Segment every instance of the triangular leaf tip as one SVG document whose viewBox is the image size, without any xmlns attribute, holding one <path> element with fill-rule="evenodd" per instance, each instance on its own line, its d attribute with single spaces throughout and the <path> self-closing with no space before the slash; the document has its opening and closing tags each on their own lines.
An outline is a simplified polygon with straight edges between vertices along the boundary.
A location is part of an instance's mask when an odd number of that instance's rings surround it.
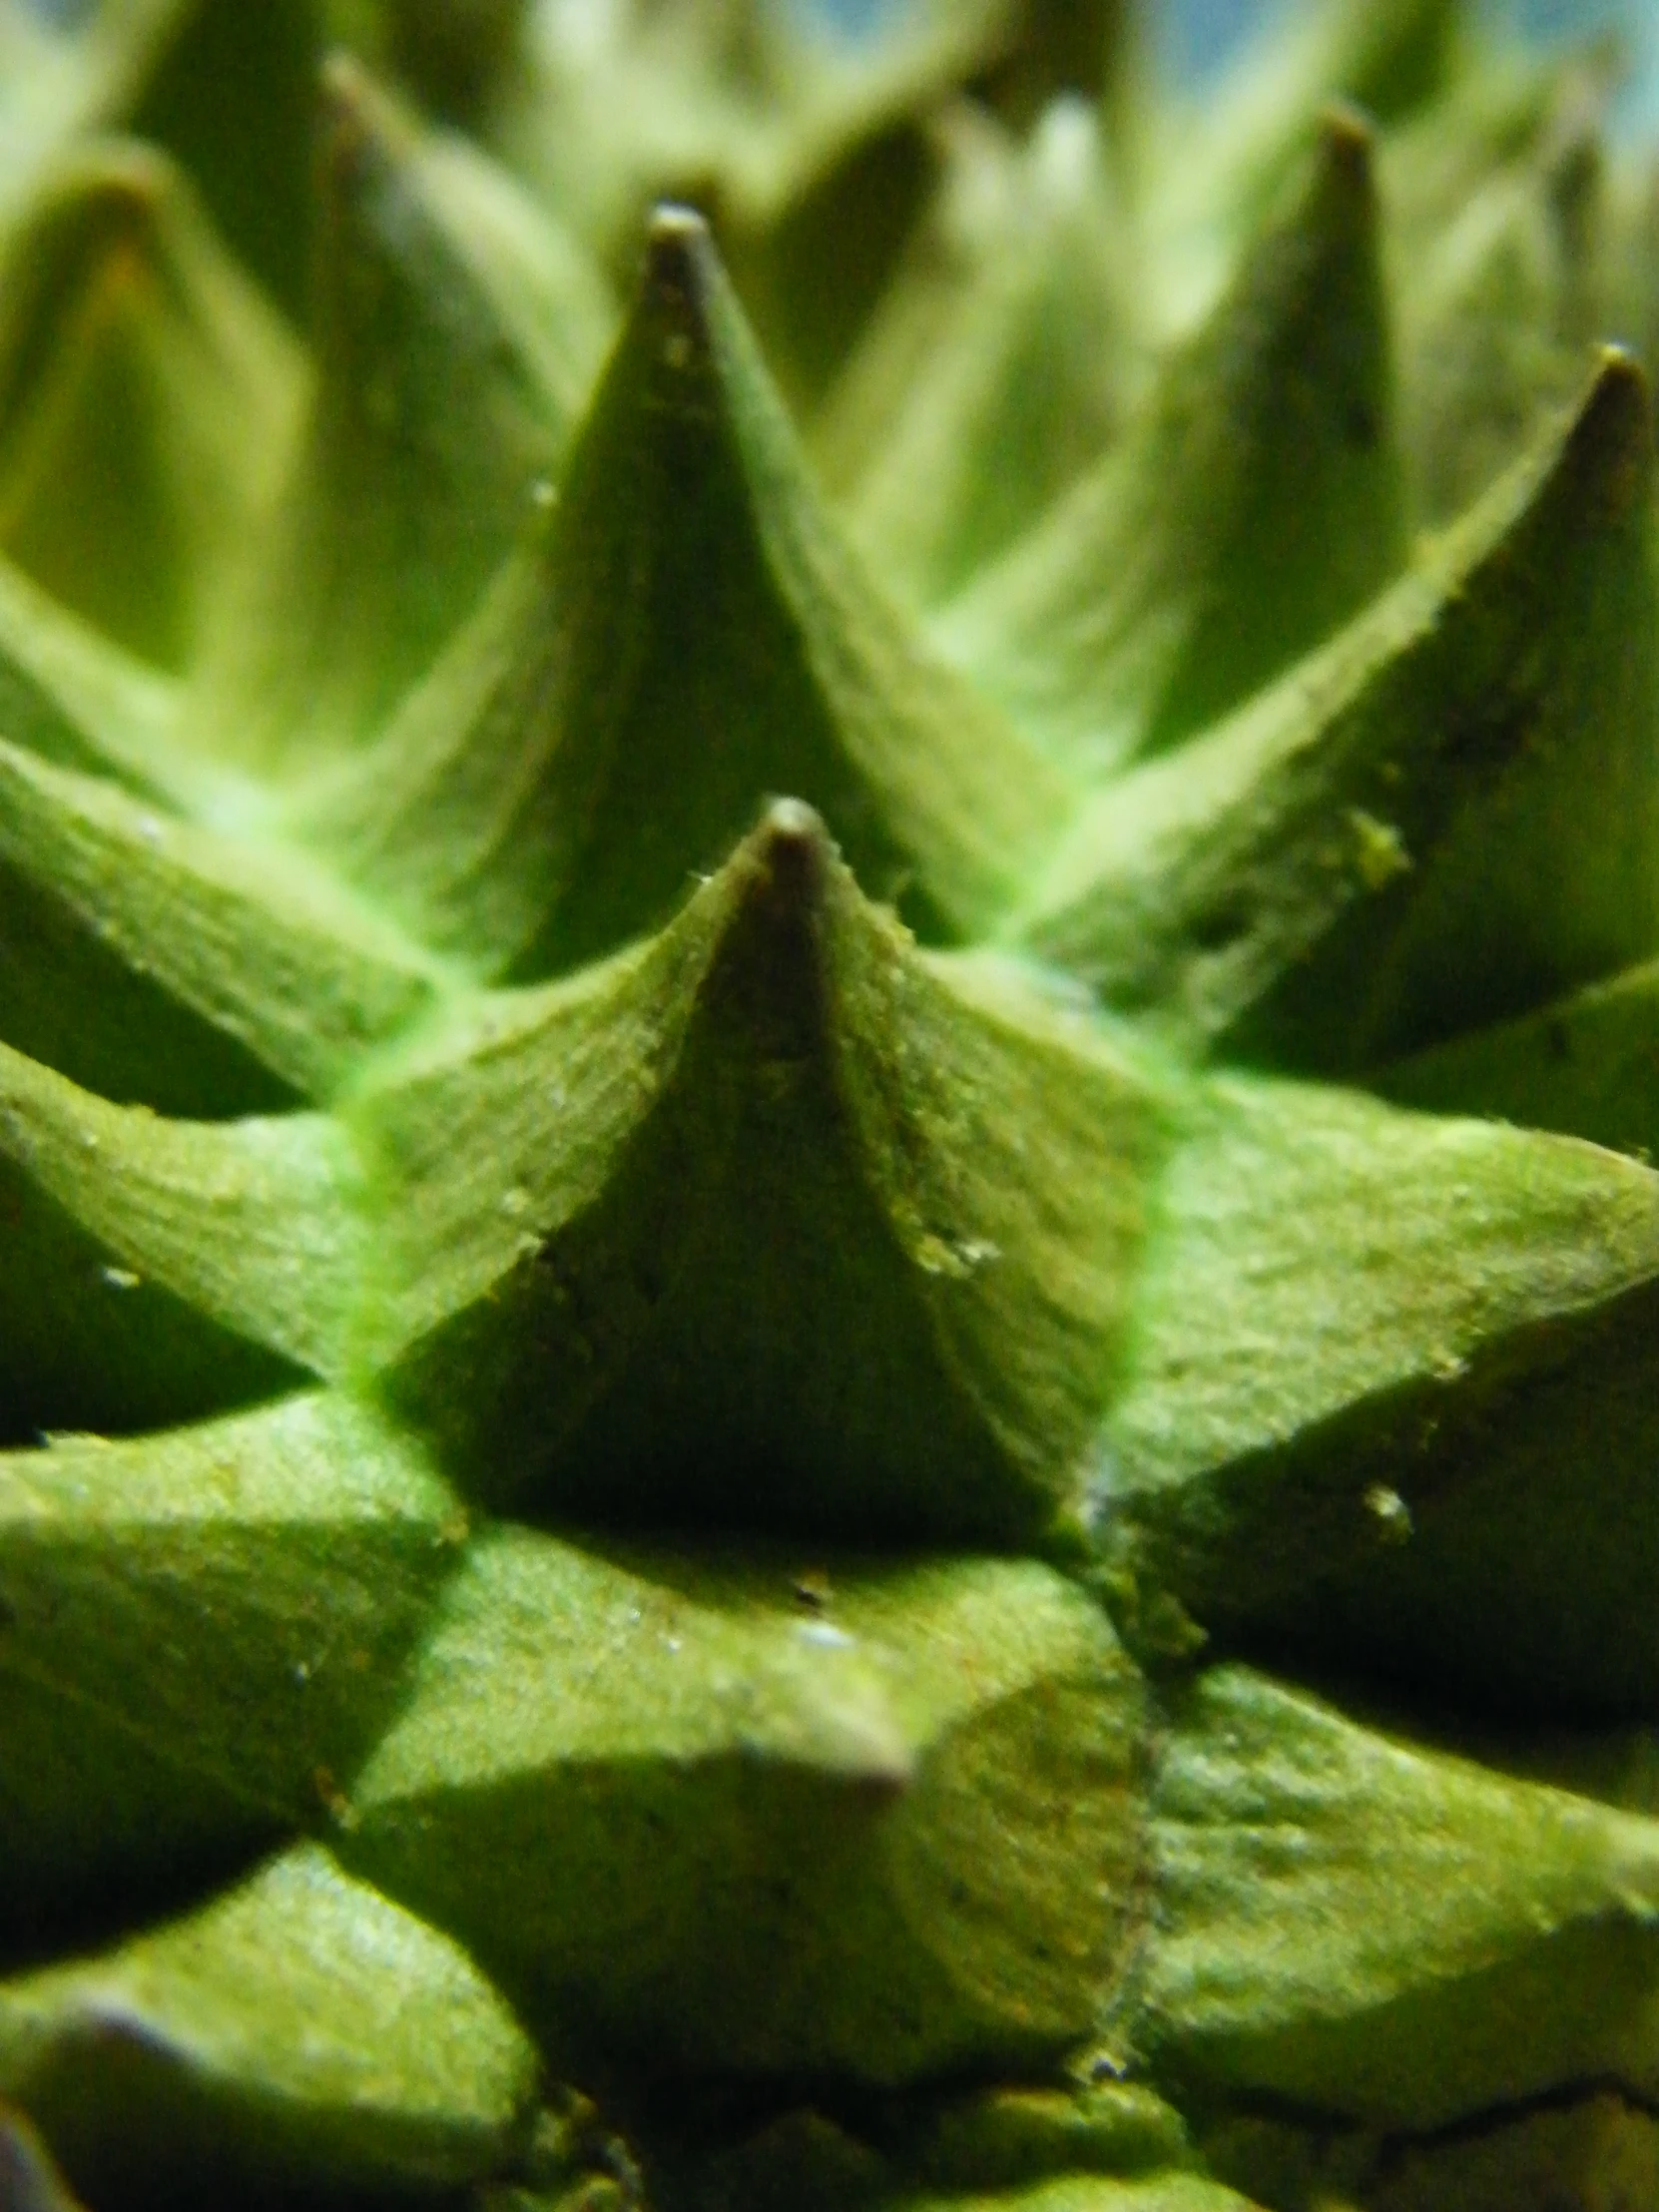
<svg viewBox="0 0 1659 2212">
<path fill-rule="evenodd" d="M 661 936 L 572 984 L 504 996 L 494 1019 L 365 1100 L 366 1129 L 404 1226 L 374 1324 L 393 1396 L 444 1442 L 466 1479 L 626 1519 L 653 1512 L 857 1532 L 958 1529 L 995 1540 L 1046 1525 L 1063 1509 L 1108 1389 L 1164 1115 L 1156 1090 L 1089 1028 L 917 952 L 901 927 L 864 900 L 812 809 L 779 801 Z M 1045 1185 L 1035 1191 L 1025 1146 L 1040 1129 Z"/>
</svg>

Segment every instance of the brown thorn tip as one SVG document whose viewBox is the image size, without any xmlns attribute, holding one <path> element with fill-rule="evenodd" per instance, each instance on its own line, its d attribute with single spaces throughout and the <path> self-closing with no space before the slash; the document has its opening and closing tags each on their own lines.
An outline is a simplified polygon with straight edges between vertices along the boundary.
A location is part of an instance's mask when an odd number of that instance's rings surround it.
<svg viewBox="0 0 1659 2212">
<path fill-rule="evenodd" d="M 156 250 L 158 229 L 169 188 L 169 179 L 161 161 L 146 148 L 132 147 L 114 151 L 106 166 L 88 177 L 81 204 L 86 222 L 105 227 L 99 244 L 107 250 L 126 250 L 148 256 Z"/>
<path fill-rule="evenodd" d="M 1610 342 L 1601 345 L 1597 351 L 1598 381 L 1611 383 L 1645 393 L 1647 378 L 1643 367 L 1633 352 L 1625 344 Z"/>
<path fill-rule="evenodd" d="M 826 826 L 816 811 L 802 801 L 786 797 L 770 803 L 751 840 L 751 849 L 774 904 L 798 911 L 817 905 L 826 883 L 832 847 Z"/>
<path fill-rule="evenodd" d="M 320 92 L 328 102 L 352 106 L 361 98 L 366 81 L 366 73 L 357 58 L 347 50 L 335 47 L 322 58 L 319 71 Z"/>
<path fill-rule="evenodd" d="M 1650 433 L 1650 385 L 1646 371 L 1631 350 L 1619 344 L 1603 344 L 1597 350 L 1594 376 L 1580 416 L 1580 433 L 1588 424 L 1616 425 L 1624 438 L 1633 443 L 1645 443 Z"/>
<path fill-rule="evenodd" d="M 1359 109 L 1338 100 L 1328 104 L 1321 113 L 1319 127 L 1321 151 L 1329 164 L 1358 179 L 1369 176 L 1374 148 L 1374 133 L 1368 120 Z"/>
<path fill-rule="evenodd" d="M 675 202 L 662 202 L 655 207 L 650 218 L 649 231 L 653 244 L 660 241 L 701 242 L 708 237 L 708 224 L 701 212 L 688 204 Z"/>
<path fill-rule="evenodd" d="M 1562 458 L 1570 475 L 1582 485 L 1587 481 L 1598 486 L 1598 494 L 1616 514 L 1650 497 L 1654 444 L 1651 390 L 1647 374 L 1632 353 L 1618 344 L 1598 347 L 1594 374 L 1569 431 Z"/>
<path fill-rule="evenodd" d="M 350 189 L 360 170 L 380 152 L 399 141 L 396 111 L 358 59 L 347 52 L 334 50 L 325 57 L 319 70 L 317 143 L 325 187 Z"/>
<path fill-rule="evenodd" d="M 710 235 L 707 221 L 696 209 L 677 203 L 662 203 L 653 212 L 648 226 L 646 268 L 647 280 L 652 289 L 690 295 L 697 289 L 700 260 L 710 247 Z"/>
<path fill-rule="evenodd" d="M 334 49 L 323 58 L 318 75 L 318 98 L 323 129 L 334 137 L 357 136 L 366 137 L 372 130 L 374 101 L 372 81 L 359 59 L 347 51 Z"/>
<path fill-rule="evenodd" d="M 773 841 L 818 845 L 828 841 L 826 826 L 817 811 L 801 800 L 786 797 L 771 801 L 761 821 L 762 833 Z"/>
</svg>

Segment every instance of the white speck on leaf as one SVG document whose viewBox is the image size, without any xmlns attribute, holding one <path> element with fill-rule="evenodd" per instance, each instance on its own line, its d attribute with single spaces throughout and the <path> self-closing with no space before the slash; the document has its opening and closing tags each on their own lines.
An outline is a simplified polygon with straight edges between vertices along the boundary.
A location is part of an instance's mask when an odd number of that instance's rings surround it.
<svg viewBox="0 0 1659 2212">
<path fill-rule="evenodd" d="M 1397 1490 L 1381 1481 L 1369 1486 L 1364 1495 L 1364 1502 L 1367 1509 L 1377 1520 L 1385 1539 L 1393 1544 L 1407 1541 L 1413 1532 L 1413 1521 L 1409 1506 Z"/>
</svg>

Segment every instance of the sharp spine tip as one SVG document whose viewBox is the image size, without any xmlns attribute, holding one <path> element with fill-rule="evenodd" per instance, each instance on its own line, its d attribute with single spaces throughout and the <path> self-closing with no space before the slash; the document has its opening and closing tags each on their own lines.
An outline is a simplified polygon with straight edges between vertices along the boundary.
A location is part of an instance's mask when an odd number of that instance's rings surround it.
<svg viewBox="0 0 1659 2212">
<path fill-rule="evenodd" d="M 1328 166 L 1358 182 L 1369 180 L 1374 150 L 1374 135 L 1370 122 L 1359 109 L 1339 101 L 1328 104 L 1321 114 L 1319 126 L 1319 143 L 1322 156 Z"/>
<path fill-rule="evenodd" d="M 711 238 L 708 222 L 695 207 L 667 201 L 656 206 L 649 221 L 647 239 L 647 280 L 652 289 L 694 296 L 700 286 L 702 257 L 710 250 Z"/>
<path fill-rule="evenodd" d="M 318 73 L 318 95 L 323 127 L 330 137 L 344 133 L 367 131 L 368 77 L 359 60 L 347 51 L 336 48 L 325 56 Z"/>
<path fill-rule="evenodd" d="M 750 842 L 770 903 L 794 911 L 808 911 L 820 901 L 826 883 L 833 847 L 823 819 L 806 802 L 784 797 L 769 804 Z"/>
</svg>

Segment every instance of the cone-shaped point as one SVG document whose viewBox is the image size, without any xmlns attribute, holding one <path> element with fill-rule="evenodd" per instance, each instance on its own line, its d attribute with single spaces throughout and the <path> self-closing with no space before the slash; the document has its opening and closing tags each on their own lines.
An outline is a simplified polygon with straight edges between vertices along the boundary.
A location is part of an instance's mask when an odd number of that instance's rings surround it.
<svg viewBox="0 0 1659 2212">
<path fill-rule="evenodd" d="M 1374 134 L 1366 118 L 1351 106 L 1340 102 L 1329 105 L 1321 114 L 1318 145 L 1323 168 L 1328 178 L 1345 180 L 1355 189 L 1370 193 L 1373 188 Z"/>
<path fill-rule="evenodd" d="M 1323 272 L 1334 286 L 1353 285 L 1362 270 L 1376 263 L 1382 219 L 1375 172 L 1376 140 L 1368 118 L 1347 103 L 1333 101 L 1319 116 L 1310 165 L 1302 193 L 1287 204 L 1279 229 L 1265 233 L 1258 244 L 1258 254 L 1285 253 L 1288 242 L 1300 233 L 1307 279 L 1316 289 Z M 1367 312 L 1381 330 L 1385 328 L 1385 314 L 1380 303 Z M 1315 303 L 1309 293 L 1303 293 L 1303 312 Z"/>
<path fill-rule="evenodd" d="M 1074 1031 L 1012 995 L 987 1005 L 861 893 L 817 813 L 779 799 L 664 932 L 593 982 L 524 995 L 511 1040 L 451 1039 L 430 1066 L 405 1070 L 371 1102 L 369 1143 L 401 1184 L 387 1337 L 365 1351 L 399 1408 L 433 1433 L 446 1464 L 482 1494 L 605 1519 L 785 1528 L 822 1535 L 1021 1543 L 1053 1526 L 1105 1404 L 1144 1228 L 1143 1185 L 1163 1147 L 1160 1104 L 1092 1031 Z"/>
<path fill-rule="evenodd" d="M 1403 565 L 1409 548 L 1371 130 L 1350 107 L 1327 107 L 1312 150 L 1243 253 L 1233 281 L 1201 327 L 1166 359 L 1146 399 L 1120 439 L 1010 555 L 952 610 L 949 629 L 992 692 L 1096 775 L 1130 757 L 1163 753 L 1221 719 L 1365 607 Z"/>
<path fill-rule="evenodd" d="M 99 153 L 97 169 L 69 173 L 59 207 L 59 218 L 77 225 L 87 248 L 103 255 L 125 251 L 149 259 L 159 254 L 164 211 L 176 183 L 164 160 L 147 148 L 121 145 Z"/>
<path fill-rule="evenodd" d="M 651 221 L 636 299 L 574 440 L 545 532 L 509 566 L 376 751 L 325 793 L 308 831 L 415 934 L 521 983 L 569 970 L 664 925 L 687 888 L 747 836 L 768 794 L 800 794 L 824 813 L 859 882 L 888 899 L 903 885 L 916 928 L 939 937 L 982 935 L 1003 915 L 1075 802 L 1066 780 L 939 662 L 863 570 L 829 513 L 699 214 L 670 205 Z M 453 388 L 432 379 L 422 396 L 445 465 L 475 449 L 456 429 Z M 376 571 L 403 579 L 411 566 L 389 514 Z M 434 565 L 454 539 L 434 532 Z"/>
<path fill-rule="evenodd" d="M 318 75 L 315 170 L 316 201 L 322 216 L 319 239 L 323 283 L 341 258 L 361 249 L 362 219 L 353 204 L 380 179 L 414 160 L 416 138 L 394 102 L 356 58 L 338 50 L 326 56 Z"/>
<path fill-rule="evenodd" d="M 778 1065 L 828 1064 L 833 1056 L 831 1001 L 836 991 L 832 975 L 846 948 L 837 942 L 841 920 L 858 927 L 860 901 L 855 887 L 820 815 L 797 799 L 770 802 L 759 823 L 709 888 L 718 914 L 700 999 L 706 1017 L 735 1023 L 755 1056 Z"/>
<path fill-rule="evenodd" d="M 648 224 L 646 255 L 646 282 L 650 290 L 695 297 L 707 274 L 707 259 L 714 250 L 708 222 L 700 212 L 687 204 L 664 202 L 655 207 Z"/>
<path fill-rule="evenodd" d="M 134 286 L 166 259 L 169 211 L 178 194 L 178 179 L 164 158 L 142 146 L 100 148 L 89 158 L 65 166 L 32 220 L 10 240 L 0 277 L 6 305 L 0 316 L 0 389 L 10 373 L 9 355 L 28 359 L 41 344 L 37 318 L 54 317 L 60 322 L 79 314 L 82 344 L 108 338 L 108 324 Z"/>
<path fill-rule="evenodd" d="M 396 110 L 392 101 L 375 85 L 368 72 L 354 56 L 336 49 L 323 59 L 318 78 L 318 138 L 320 167 L 323 178 L 346 182 L 368 153 L 396 133 Z"/>
<path fill-rule="evenodd" d="M 0 526 L 5 552 L 38 583 L 118 643 L 163 666 L 182 666 L 199 640 L 201 620 L 216 597 L 230 550 L 243 543 L 250 510 L 265 505 L 300 389 L 291 341 L 218 244 L 187 178 L 162 154 L 143 148 L 93 146 L 71 152 L 0 248 Z"/>
<path fill-rule="evenodd" d="M 745 855 L 754 871 L 748 905 L 759 905 L 780 920 L 810 920 L 822 904 L 836 851 L 821 816 L 804 802 L 789 798 L 773 801 L 746 844 Z"/>
<path fill-rule="evenodd" d="M 64 293 L 74 304 L 54 337 L 82 361 L 115 361 L 122 346 L 143 346 L 144 317 L 156 297 L 162 254 L 159 198 L 111 183 L 59 215 L 65 234 L 48 277 L 68 278 Z M 27 348 L 15 345 L 8 350 L 27 361 Z M 43 281 L 38 297 L 43 307 L 50 296 Z M 13 367 L 11 362 L 0 365 L 0 379 Z"/>
<path fill-rule="evenodd" d="M 317 215 L 312 313 L 315 378 L 308 419 L 274 519 L 252 544 L 242 603 L 203 682 L 199 713 L 220 742 L 277 770 L 338 754 L 378 732 L 456 630 L 523 530 L 525 485 L 544 476 L 566 433 L 565 366 L 587 352 L 584 259 L 550 244 L 513 189 L 478 156 L 434 132 L 355 60 L 336 55 L 323 66 L 318 96 Z"/>
<path fill-rule="evenodd" d="M 1428 554 L 1410 592 L 1382 599 L 1332 646 L 1320 674 L 1281 688 L 1252 721 L 1206 738 L 1201 775 L 1188 759 L 1117 784 L 1050 878 L 1051 905 L 1030 940 L 1120 1005 L 1180 1004 L 1202 1033 L 1230 1052 L 1331 1075 L 1350 1075 L 1530 1007 L 1649 956 L 1655 940 L 1659 795 L 1654 776 L 1654 568 L 1649 526 L 1654 449 L 1647 379 L 1625 351 L 1607 348 L 1572 411 Z M 1213 813 L 1192 802 L 1194 790 L 1219 794 Z M 1460 947 L 1454 974 L 1442 958 L 1447 941 Z"/>
<path fill-rule="evenodd" d="M 1634 356 L 1625 347 L 1609 344 L 1600 349 L 1594 376 L 1572 429 L 1563 458 L 1563 474 L 1576 479 L 1590 478 L 1612 512 L 1621 512 L 1649 491 L 1654 455 L 1652 391 L 1648 377 Z"/>
<path fill-rule="evenodd" d="M 712 286 L 719 280 L 719 259 L 707 221 L 696 209 L 677 203 L 663 203 L 654 210 L 648 225 L 642 280 L 642 307 L 652 323 L 660 325 L 659 340 L 662 360 L 670 370 L 682 370 L 706 361 L 711 351 L 710 315 Z"/>
<path fill-rule="evenodd" d="M 367 128 L 363 110 L 370 95 L 368 75 L 355 57 L 345 50 L 334 49 L 324 57 L 318 72 L 318 100 L 320 125 L 329 134 L 349 135 Z"/>
<path fill-rule="evenodd" d="M 464 294 L 471 286 L 471 274 L 422 165 L 423 135 L 413 114 L 356 57 L 339 50 L 326 56 L 318 75 L 315 150 L 315 197 L 319 213 L 315 310 L 325 355 L 332 342 L 335 373 L 364 384 L 364 350 L 396 353 L 403 332 L 386 322 L 388 303 L 396 302 L 400 319 L 451 328 L 457 321 L 457 301 L 444 298 L 442 281 Z M 431 268 L 434 254 L 449 267 Z"/>
<path fill-rule="evenodd" d="M 363 172 L 383 134 L 382 119 L 371 105 L 373 95 L 366 73 L 352 56 L 335 52 L 325 59 L 318 76 L 314 168 L 317 203 L 325 218 L 320 235 L 325 256 L 340 232 L 340 203 L 348 201 L 361 187 Z"/>
</svg>

